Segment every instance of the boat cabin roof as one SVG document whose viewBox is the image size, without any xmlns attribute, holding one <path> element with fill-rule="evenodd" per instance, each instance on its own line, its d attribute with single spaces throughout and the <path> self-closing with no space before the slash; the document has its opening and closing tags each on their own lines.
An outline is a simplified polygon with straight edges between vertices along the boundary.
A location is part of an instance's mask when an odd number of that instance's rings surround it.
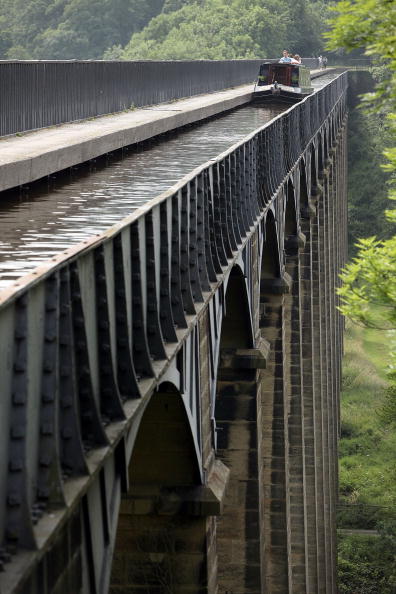
<svg viewBox="0 0 396 594">
<path fill-rule="evenodd" d="M 297 87 L 306 86 L 310 87 L 310 70 L 306 66 L 301 64 L 265 62 L 260 65 L 258 80 L 258 85 L 270 85 L 276 82 L 284 85 Z"/>
</svg>

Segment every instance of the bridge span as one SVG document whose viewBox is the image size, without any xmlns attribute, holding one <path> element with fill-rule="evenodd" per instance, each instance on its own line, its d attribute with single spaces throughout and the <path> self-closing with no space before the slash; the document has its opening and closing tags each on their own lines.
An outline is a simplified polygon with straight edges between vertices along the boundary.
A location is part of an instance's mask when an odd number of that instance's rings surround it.
<svg viewBox="0 0 396 594">
<path fill-rule="evenodd" d="M 101 235 L 68 250 L 0 292 L 1 457 L 0 462 L 0 592 L 5 594 L 144 593 L 335 593 L 335 506 L 337 494 L 337 445 L 343 323 L 337 309 L 338 272 L 346 257 L 346 100 L 347 76 L 345 72 L 189 175 Z"/>
</svg>

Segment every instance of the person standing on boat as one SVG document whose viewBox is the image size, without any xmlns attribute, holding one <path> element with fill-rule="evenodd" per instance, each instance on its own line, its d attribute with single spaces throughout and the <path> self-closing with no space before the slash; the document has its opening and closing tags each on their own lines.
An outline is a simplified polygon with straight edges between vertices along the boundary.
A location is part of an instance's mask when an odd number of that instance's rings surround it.
<svg viewBox="0 0 396 594">
<path fill-rule="evenodd" d="M 279 63 L 291 63 L 292 60 L 290 56 L 289 57 L 289 53 L 287 50 L 283 50 L 283 55 L 281 59 L 280 57 Z"/>
<path fill-rule="evenodd" d="M 291 61 L 292 64 L 301 64 L 302 62 L 301 58 L 298 54 L 294 54 L 296 55 L 292 56 Z"/>
</svg>

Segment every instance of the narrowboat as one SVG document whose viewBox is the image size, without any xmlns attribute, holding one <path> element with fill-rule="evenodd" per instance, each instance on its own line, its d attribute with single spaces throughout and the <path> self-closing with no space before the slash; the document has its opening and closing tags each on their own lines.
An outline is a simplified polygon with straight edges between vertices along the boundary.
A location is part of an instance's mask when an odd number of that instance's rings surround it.
<svg viewBox="0 0 396 594">
<path fill-rule="evenodd" d="M 313 89 L 311 85 L 310 70 L 306 66 L 299 64 L 266 62 L 261 64 L 258 77 L 253 94 L 252 102 L 283 102 L 292 103 L 300 101 L 302 98 L 312 93 Z"/>
</svg>

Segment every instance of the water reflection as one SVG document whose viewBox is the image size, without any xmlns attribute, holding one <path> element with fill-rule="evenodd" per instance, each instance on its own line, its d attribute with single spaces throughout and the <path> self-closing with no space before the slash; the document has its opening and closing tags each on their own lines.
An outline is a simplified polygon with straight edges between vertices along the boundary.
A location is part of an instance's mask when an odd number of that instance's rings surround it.
<svg viewBox="0 0 396 594">
<path fill-rule="evenodd" d="M 128 147 L 114 154 L 99 158 L 87 165 L 80 166 L 48 178 L 45 183 L 36 184 L 17 192 L 4 192 L 0 198 L 0 290 L 24 274 L 30 272 L 42 262 L 93 235 L 100 233 L 130 214 L 137 208 L 169 188 L 189 172 L 204 162 L 216 156 L 286 109 L 284 105 L 274 105 L 263 108 L 247 106 L 197 126 L 191 127 L 137 147 Z M 319 89 L 339 74 L 329 73 L 313 81 L 313 86 Z"/>
<path fill-rule="evenodd" d="M 24 188 L 16 194 L 4 191 L 0 204 L 0 288 L 4 288 L 19 277 L 31 271 L 42 262 L 91 236 L 102 232 L 131 213 L 140 206 L 169 188 L 190 171 L 204 162 L 216 156 L 283 111 L 285 106 L 275 106 L 260 108 L 248 106 L 202 124 L 140 147 L 138 151 L 131 149 L 98 159 L 94 162 L 50 178 L 46 183 L 35 184 L 30 188 Z"/>
</svg>

